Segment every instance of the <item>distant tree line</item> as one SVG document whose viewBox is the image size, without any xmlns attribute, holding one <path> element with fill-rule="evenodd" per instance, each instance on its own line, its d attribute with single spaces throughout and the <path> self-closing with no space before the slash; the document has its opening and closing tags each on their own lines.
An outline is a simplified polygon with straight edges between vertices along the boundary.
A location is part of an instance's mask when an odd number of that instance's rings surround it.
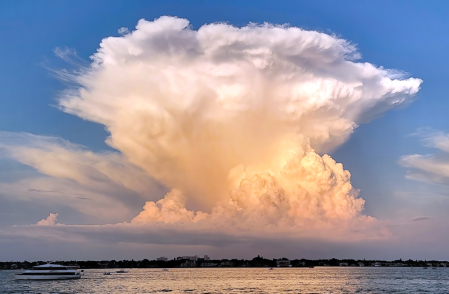
<svg viewBox="0 0 449 294">
<path fill-rule="evenodd" d="M 284 266 L 299 267 L 334 266 L 384 266 L 407 267 L 449 267 L 448 261 L 426 260 L 404 260 L 400 259 L 392 261 L 373 260 L 335 259 L 321 259 L 317 260 L 301 259 L 288 260 L 287 258 L 275 259 L 268 259 L 258 256 L 250 260 L 237 259 L 205 260 L 201 258 L 194 260 L 179 258 L 165 261 L 159 260 L 151 260 L 145 259 L 137 261 L 135 260 L 125 260 L 81 261 L 76 260 L 68 261 L 59 261 L 54 263 L 65 265 L 77 265 L 82 269 L 120 268 L 169 268 L 192 267 L 277 267 L 280 261 L 284 261 Z M 43 261 L 30 262 L 26 261 L 21 262 L 17 261 L 12 261 L 8 262 L 0 262 L 0 269 L 26 269 L 47 263 Z"/>
</svg>

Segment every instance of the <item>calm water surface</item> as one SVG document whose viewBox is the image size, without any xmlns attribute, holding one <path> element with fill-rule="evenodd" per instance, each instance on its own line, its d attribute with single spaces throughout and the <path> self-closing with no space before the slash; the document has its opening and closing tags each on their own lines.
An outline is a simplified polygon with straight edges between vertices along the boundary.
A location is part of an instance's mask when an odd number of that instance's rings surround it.
<svg viewBox="0 0 449 294">
<path fill-rule="evenodd" d="M 426 269 L 418 268 L 352 268 L 318 267 L 313 269 L 305 268 L 276 268 L 272 270 L 265 268 L 229 268 L 189 269 L 170 269 L 166 272 L 159 269 L 129 269 L 129 273 L 118 274 L 110 269 L 102 270 L 85 270 L 85 274 L 80 280 L 66 281 L 28 281 L 14 280 L 13 275 L 19 271 L 0 271 L 0 293 L 131 293 L 278 293 L 449 293 L 449 268 Z M 108 276 L 102 274 L 107 271 L 112 273 Z"/>
</svg>

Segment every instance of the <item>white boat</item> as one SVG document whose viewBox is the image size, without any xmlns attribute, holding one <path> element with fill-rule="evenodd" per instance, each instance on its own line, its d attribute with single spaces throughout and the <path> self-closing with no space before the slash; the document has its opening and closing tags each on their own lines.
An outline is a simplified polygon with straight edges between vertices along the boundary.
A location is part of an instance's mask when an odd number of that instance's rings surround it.
<svg viewBox="0 0 449 294">
<path fill-rule="evenodd" d="M 46 265 L 35 266 L 31 269 L 24 272 L 20 274 L 16 274 L 15 277 L 16 279 L 25 280 L 59 280 L 76 279 L 80 279 L 81 275 L 79 271 L 77 266 L 66 266 L 54 264 L 44 264 Z"/>
</svg>

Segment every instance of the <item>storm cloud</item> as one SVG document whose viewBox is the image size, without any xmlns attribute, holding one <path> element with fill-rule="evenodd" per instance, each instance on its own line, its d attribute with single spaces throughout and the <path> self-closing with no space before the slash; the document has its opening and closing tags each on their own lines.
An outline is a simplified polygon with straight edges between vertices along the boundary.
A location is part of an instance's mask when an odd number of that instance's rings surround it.
<svg viewBox="0 0 449 294">
<path fill-rule="evenodd" d="M 70 79 L 77 86 L 64 92 L 59 99 L 59 107 L 63 111 L 102 125 L 110 133 L 106 143 L 119 152 L 97 154 L 58 139 L 9 134 L 8 143 L 0 145 L 13 158 L 52 178 L 70 180 L 96 194 L 84 190 L 78 191 L 99 203 L 89 203 L 90 212 L 117 213 L 125 216 L 130 197 L 141 203 L 144 209 L 122 225 L 167 230 L 209 232 L 217 229 L 235 236 L 250 232 L 259 236 L 281 232 L 304 238 L 312 234 L 331 240 L 384 238 L 390 235 L 383 222 L 363 214 L 365 202 L 352 185 L 350 173 L 326 153 L 344 143 L 358 126 L 380 116 L 388 110 L 407 105 L 420 89 L 421 80 L 365 62 L 356 62 L 361 57 L 353 44 L 335 36 L 285 25 L 253 24 L 237 27 L 224 23 L 206 24 L 195 31 L 186 19 L 164 16 L 152 21 L 140 20 L 133 31 L 121 29 L 121 36 L 105 38 L 92 58 L 92 64 L 73 73 L 63 72 L 64 79 Z M 84 202 L 76 207 L 82 211 L 87 206 Z M 167 191 L 155 189 L 157 184 L 163 185 Z M 55 189 L 49 185 L 40 187 L 32 189 Z M 126 189 L 126 194 L 117 193 L 116 189 Z"/>
</svg>

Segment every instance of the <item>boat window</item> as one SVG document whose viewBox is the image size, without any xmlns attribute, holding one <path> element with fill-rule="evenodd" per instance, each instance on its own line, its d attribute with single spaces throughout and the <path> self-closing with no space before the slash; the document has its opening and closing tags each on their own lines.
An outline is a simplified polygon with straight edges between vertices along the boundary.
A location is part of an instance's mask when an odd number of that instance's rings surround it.
<svg viewBox="0 0 449 294">
<path fill-rule="evenodd" d="M 33 270 L 67 270 L 67 267 L 33 267 Z"/>
<path fill-rule="evenodd" d="M 78 273 L 74 272 L 47 272 L 43 273 L 35 272 L 26 272 L 19 275 L 36 275 L 43 276 L 60 275 L 75 275 Z"/>
</svg>

